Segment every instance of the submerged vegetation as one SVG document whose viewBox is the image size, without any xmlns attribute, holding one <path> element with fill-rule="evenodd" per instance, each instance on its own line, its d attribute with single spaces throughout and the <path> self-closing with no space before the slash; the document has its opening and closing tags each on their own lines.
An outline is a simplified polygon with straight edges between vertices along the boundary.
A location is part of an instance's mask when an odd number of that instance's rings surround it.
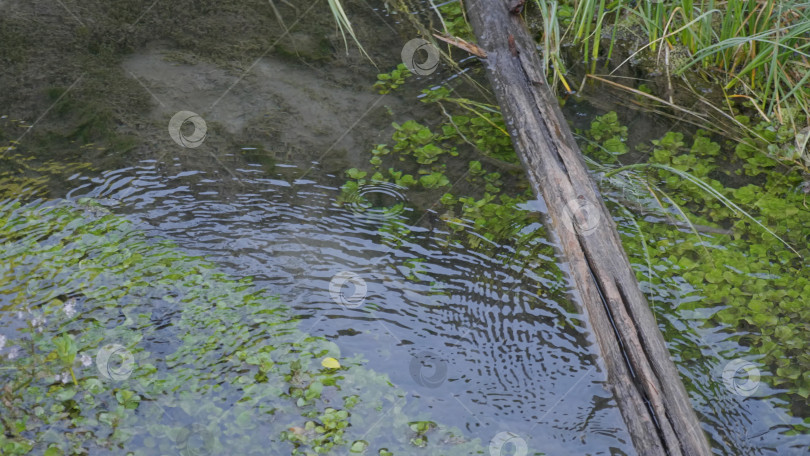
<svg viewBox="0 0 810 456">
<path fill-rule="evenodd" d="M 384 376 L 365 368 L 361 359 L 342 357 L 335 343 L 299 332 L 295 319 L 279 300 L 256 290 L 249 279 L 234 280 L 204 260 L 184 255 L 171 243 L 150 239 L 132 223 L 109 212 L 91 199 L 24 204 L 5 199 L 0 206 L 0 236 L 3 240 L 0 282 L 5 312 L 14 316 L 14 336 L 0 339 L 3 384 L 0 420 L 0 453 L 5 454 L 94 454 L 98 452 L 134 454 L 273 454 L 316 455 L 337 451 L 381 455 L 427 454 L 464 455 L 483 453 L 480 441 L 466 441 L 459 432 L 409 412 L 411 401 Z"/>
<path fill-rule="evenodd" d="M 810 5 L 796 1 L 693 2 L 689 1 L 635 2 L 554 1 L 538 0 L 523 13 L 530 22 L 539 16 L 538 42 L 543 46 L 548 75 L 571 91 L 564 62 L 588 64 L 588 72 L 640 64 L 645 74 L 664 79 L 655 95 L 642 77 L 626 90 L 644 101 L 654 99 L 657 107 L 675 108 L 696 118 L 694 123 L 707 127 L 692 134 L 675 130 L 648 142 L 629 144 L 627 131 L 614 112 L 596 118 L 588 130 L 579 132 L 582 147 L 620 223 L 625 246 L 646 289 L 668 288 L 673 292 L 661 302 L 652 297 L 656 312 L 686 319 L 697 336 L 717 330 L 728 335 L 722 349 L 707 343 L 675 345 L 683 360 L 697 353 L 718 363 L 741 357 L 757 365 L 768 388 L 759 395 L 777 395 L 788 412 L 810 424 L 810 360 L 803 346 L 810 337 L 810 314 L 805 303 L 810 289 L 807 262 L 810 257 L 810 211 L 807 204 L 810 187 Z M 675 84 L 679 90 L 692 90 L 693 98 L 712 108 L 733 130 L 718 130 L 702 115 L 678 106 L 671 95 Z M 517 234 L 521 221 L 497 211 L 478 218 L 468 211 L 470 199 L 458 198 L 465 203 L 459 226 L 482 229 L 494 236 L 503 220 L 512 220 Z M 455 3 L 440 7 L 446 32 L 471 39 Z M 671 342 L 684 339 L 676 333 L 684 330 L 661 322 Z M 647 162 L 622 167 L 622 155 L 629 153 Z M 810 426 L 795 424 L 787 433 L 808 433 Z M 699 91 L 720 93 L 709 102 Z M 480 165 L 470 162 L 471 171 Z"/>
<path fill-rule="evenodd" d="M 368 170 L 350 169 L 345 173 L 351 180 L 344 185 L 343 201 L 352 201 L 362 196 L 363 186 L 369 183 L 386 182 L 418 191 L 424 201 L 439 201 L 442 207 L 441 218 L 447 222 L 451 233 L 463 233 L 466 227 L 481 227 L 481 232 L 469 232 L 466 242 L 474 248 L 487 241 L 496 243 L 522 238 L 521 242 L 529 242 L 532 237 L 542 238 L 546 233 L 538 226 L 524 236 L 519 233 L 538 220 L 529 209 L 519 207 L 532 198 L 530 188 L 519 195 L 510 195 L 503 190 L 505 179 L 515 183 L 515 172 L 520 170 L 501 116 L 496 107 L 454 95 L 445 86 L 431 90 L 427 89 L 422 92 L 424 103 L 437 106 L 445 116 L 437 131 L 412 119 L 402 124 L 393 123 L 392 144 L 379 144 L 371 152 Z M 464 175 L 457 182 L 450 181 L 450 173 Z M 389 81 L 389 75 L 381 75 L 381 81 Z M 465 149 L 462 155 L 459 148 Z"/>
<path fill-rule="evenodd" d="M 680 132 L 670 132 L 660 139 L 636 146 L 649 154 L 648 163 L 618 168 L 613 165 L 600 165 L 602 187 L 617 208 L 623 206 L 644 217 L 617 216 L 624 223 L 623 242 L 637 269 L 638 279 L 652 286 L 665 285 L 672 293 L 656 304 L 658 312 L 694 321 L 693 329 L 698 333 L 711 329 L 726 332 L 729 340 L 739 344 L 720 350 L 707 343 L 697 347 L 680 347 L 688 352 L 701 351 L 706 357 L 729 360 L 740 357 L 751 360 L 760 367 L 763 381 L 785 399 L 789 411 L 804 419 L 810 418 L 810 361 L 803 346 L 810 335 L 810 311 L 805 304 L 810 282 L 806 267 L 810 251 L 806 241 L 810 233 L 810 217 L 799 175 L 784 174 L 781 164 L 774 160 L 762 160 L 762 156 L 745 144 L 722 146 L 704 132 L 698 131 L 689 140 Z M 585 137 L 603 146 L 609 146 L 599 127 L 608 115 L 595 121 Z M 756 177 L 768 191 L 755 184 L 730 186 L 720 181 L 731 182 L 740 175 Z M 720 163 L 721 152 L 733 147 L 733 155 Z M 676 328 L 668 328 L 668 339 L 676 340 Z M 798 426 L 793 432 L 807 432 L 810 428 Z"/>
<path fill-rule="evenodd" d="M 777 396 L 786 412 L 808 423 L 810 419 L 810 359 L 803 348 L 810 335 L 810 317 L 805 300 L 810 288 L 807 266 L 810 217 L 807 202 L 810 186 L 773 151 L 774 147 L 789 147 L 790 129 L 739 115 L 736 120 L 755 134 L 748 141 L 736 142 L 706 131 L 671 131 L 656 139 L 635 143 L 614 111 L 595 118 L 588 129 L 576 132 L 582 148 L 620 227 L 622 239 L 644 289 L 668 291 L 648 296 L 657 314 L 669 316 L 659 322 L 680 362 L 686 367 L 687 360 L 699 358 L 702 364 L 689 369 L 719 368 L 732 359 L 743 358 L 759 368 L 764 387 L 756 394 Z M 516 159 L 496 106 L 482 104 L 457 95 L 451 83 L 422 91 L 422 101 L 437 108 L 444 120 L 436 131 L 413 120 L 395 125 L 391 143 L 378 145 L 371 153 L 368 168 L 348 170 L 343 199 L 351 200 L 362 194 L 361 187 L 382 181 L 424 192 L 431 191 L 441 204 L 425 208 L 438 213 L 451 240 L 464 243 L 474 249 L 487 249 L 487 241 L 514 244 L 518 253 L 553 259 L 554 253 L 547 245 L 531 243 L 541 230 L 527 201 L 534 199 L 520 173 L 509 172 Z M 377 89 L 388 91 L 414 80 L 400 68 L 396 70 L 397 87 L 388 85 L 394 74 L 381 75 Z M 707 333 L 725 333 L 725 342 L 720 347 L 701 338 Z M 786 433 L 808 433 L 810 427 L 794 422 Z M 628 154 L 643 162 L 627 166 L 621 164 Z M 715 372 L 701 371 L 701 375 L 719 380 Z"/>
<path fill-rule="evenodd" d="M 258 291 L 251 280 L 229 278 L 208 261 L 181 253 L 175 245 L 148 237 L 136 225 L 90 201 L 47 200 L 52 183 L 91 169 L 83 160 L 70 165 L 25 155 L 15 146 L 0 148 L 4 169 L 0 179 L 0 289 L 15 337 L 1 338 L 0 453 L 57 455 L 101 452 L 143 454 L 375 454 L 486 454 L 483 444 L 411 410 L 408 395 L 356 358 L 343 357 L 335 344 L 300 331 L 280 298 Z M 573 44 L 592 71 L 613 61 L 622 41 L 629 57 L 662 61 L 658 70 L 669 80 L 698 73 L 723 94 L 718 106 L 747 137 L 735 142 L 708 131 L 671 131 L 651 141 L 634 143 L 617 113 L 601 115 L 577 135 L 619 224 L 624 244 L 645 289 L 669 289 L 667 296 L 650 296 L 657 315 L 676 315 L 685 323 L 660 322 L 684 369 L 692 369 L 687 360 L 743 357 L 757 363 L 770 393 L 806 425 L 791 424 L 786 433 L 810 432 L 810 357 L 803 345 L 810 337 L 808 246 L 810 216 L 806 173 L 810 162 L 807 146 L 809 7 L 799 2 L 559 1 L 537 0 L 524 14 L 544 24 L 537 41 L 545 48 L 548 73 L 570 92 L 577 88 L 565 66 L 578 67 L 565 48 Z M 416 221 L 387 216 L 381 228 L 390 243 L 408 235 L 411 225 L 430 224 L 441 244 L 457 243 L 499 258 L 549 285 L 544 292 L 565 301 L 562 275 L 497 106 L 470 98 L 446 83 L 421 91 L 421 99 L 440 121 L 413 119 L 393 124 L 391 139 L 370 149 L 365 166 L 348 170 L 340 202 L 369 209 L 386 203 L 366 200 L 368 186 L 383 184 L 408 191 L 409 200 L 427 211 Z M 243 68 L 272 46 L 288 57 L 300 50 L 280 33 L 263 37 L 277 5 L 256 4 L 250 16 L 224 3 L 227 14 L 243 14 L 251 40 L 220 41 L 219 9 L 207 7 L 190 32 L 169 26 L 187 19 L 186 5 L 156 4 L 158 28 L 127 30 L 143 11 L 137 8 L 111 9 L 121 17 L 92 32 L 85 28 L 56 42 L 65 55 L 79 56 L 66 71 L 76 78 L 84 68 L 117 67 L 121 55 L 151 40 L 150 29 L 192 50 L 192 58 Z M 40 129 L 27 137 L 29 149 L 68 143 L 81 153 L 99 152 L 95 140 L 122 154 L 136 141 L 114 128 L 126 106 L 147 106 L 148 95 L 122 72 L 103 73 L 101 81 L 77 90 L 106 100 L 104 106 L 85 105 L 60 85 L 47 89 L 47 100 L 70 127 L 67 135 Z M 25 35 L 16 22 L 0 28 L 2 62 L 24 68 L 46 38 Z M 473 41 L 459 1 L 435 6 L 442 16 L 435 29 Z M 384 95 L 420 80 L 401 65 L 380 76 L 373 89 Z M 699 336 L 716 329 L 728 336 L 722 349 L 684 342 L 682 331 Z M 358 40 L 340 1 L 329 0 L 340 30 Z M 327 58 L 332 51 L 328 42 L 306 57 L 310 62 Z M 0 137 L 13 142 L 21 129 L 3 122 Z M 643 161 L 635 166 L 623 166 L 627 155 Z M 404 202 L 383 211 L 400 215 Z M 97 356 L 112 346 L 116 357 Z M 633 89 L 646 94 L 652 91 L 640 84 Z M 29 192 L 40 200 L 26 203 Z"/>
</svg>

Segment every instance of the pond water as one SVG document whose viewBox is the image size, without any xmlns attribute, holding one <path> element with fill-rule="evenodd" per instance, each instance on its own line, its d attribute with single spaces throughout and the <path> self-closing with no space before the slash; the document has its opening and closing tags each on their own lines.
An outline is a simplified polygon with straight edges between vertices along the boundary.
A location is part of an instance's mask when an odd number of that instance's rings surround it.
<svg viewBox="0 0 810 456">
<path fill-rule="evenodd" d="M 530 258 L 506 259 L 519 255 L 507 245 L 497 246 L 502 253 L 491 258 L 454 245 L 444 247 L 432 229 L 410 224 L 423 214 L 407 211 L 393 219 L 411 234 L 395 240 L 377 231 L 383 221 L 335 205 L 343 181 L 319 170 L 310 172 L 306 179 L 289 180 L 261 171 L 240 176 L 240 191 L 223 199 L 207 173 L 179 166 L 159 174 L 149 162 L 131 169 L 115 171 L 94 179 L 93 190 L 72 192 L 121 202 L 111 209 L 147 223 L 156 235 L 169 237 L 193 253 L 205 256 L 236 276 L 251 276 L 305 319 L 300 329 L 335 340 L 344 355 L 363 354 L 372 369 L 388 374 L 396 385 L 407 390 L 434 419 L 461 427 L 474 436 L 493 436 L 503 429 L 532 438 L 533 445 L 555 454 L 632 454 L 620 415 L 603 387 L 604 377 L 598 368 L 586 332 L 575 326 L 581 317 L 566 310 L 563 304 L 542 296 L 550 289 L 565 287 L 547 278 L 521 272 Z M 330 283 L 342 270 L 357 274 L 368 289 L 362 294 L 348 283 L 342 292 L 355 300 L 341 303 L 330 295 Z"/>
<path fill-rule="evenodd" d="M 384 374 L 411 399 L 412 411 L 462 430 L 466 439 L 479 438 L 486 445 L 501 431 L 511 432 L 525 440 L 531 448 L 549 455 L 629 455 L 636 454 L 606 382 L 592 340 L 568 290 L 564 266 L 551 256 L 555 240 L 542 226 L 543 201 L 530 201 L 523 206 L 537 219 L 521 229 L 520 238 L 492 241 L 484 252 L 455 239 L 435 208 L 438 203 L 404 187 L 382 185 L 364 190 L 368 203 L 343 204 L 346 170 L 366 164 L 373 146 L 390 140 L 392 123 L 414 119 L 431 127 L 440 124 L 441 116 L 419 105 L 419 90 L 459 78 L 459 73 L 443 66 L 404 90 L 382 96 L 371 90 L 378 72 L 354 52 L 352 58 L 312 60 L 312 47 L 322 46 L 320 31 L 290 24 L 297 49 L 270 49 L 251 65 L 238 70 L 206 61 L 195 61 L 182 46 L 152 41 L 122 58 L 118 66 L 132 86 L 149 94 L 147 107 L 133 107 L 126 130 L 136 138 L 137 145 L 119 157 L 113 147 L 97 153 L 86 147 L 81 158 L 92 166 L 43 184 L 51 196 L 75 201 L 89 196 L 114 214 L 124 216 L 153 237 L 173 240 L 184 252 L 204 257 L 235 278 L 253 277 L 255 286 L 277 296 L 301 321 L 299 330 L 334 341 L 344 357 L 360 355 L 368 368 Z M 691 383 L 693 399 L 719 454 L 805 454 L 806 442 L 779 433 L 787 416 L 767 400 L 741 402 L 718 386 L 709 350 L 698 361 L 681 354 L 693 346 L 722 345 L 727 334 L 703 330 L 701 340 L 689 333 L 669 341 L 684 377 L 706 376 Z M 387 10 L 366 5 L 353 11 L 366 37 L 385 36 L 362 41 L 383 72 L 396 61 L 408 37 Z M 197 112 L 209 131 L 199 145 L 183 147 L 171 139 L 165 122 L 178 111 Z M 683 298 L 664 286 L 647 288 L 663 325 L 677 329 L 692 324 L 676 315 L 660 313 Z M 175 309 L 165 308 L 153 315 L 157 329 L 142 341 L 170 351 Z M 571 100 L 565 111 L 576 125 L 586 126 L 598 110 L 583 100 Z M 36 153 L 38 161 L 72 161 L 45 141 Z M 632 128 L 649 134 L 649 116 L 625 112 Z M 447 169 L 454 188 L 465 186 L 463 170 Z M 503 184 L 520 194 L 520 178 L 513 175 Z M 621 229 L 629 232 L 629 221 L 616 217 Z M 477 65 L 470 60 L 462 65 L 462 74 Z M 12 329 L 5 316 L 0 335 Z M 652 122 L 663 131 L 673 127 Z"/>
</svg>

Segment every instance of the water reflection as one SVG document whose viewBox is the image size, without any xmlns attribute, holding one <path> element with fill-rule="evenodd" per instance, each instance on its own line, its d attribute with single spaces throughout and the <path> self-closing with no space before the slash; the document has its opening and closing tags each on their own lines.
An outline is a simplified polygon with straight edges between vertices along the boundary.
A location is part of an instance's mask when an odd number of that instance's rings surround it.
<svg viewBox="0 0 810 456">
<path fill-rule="evenodd" d="M 493 245 L 488 253 L 472 251 L 451 239 L 440 223 L 432 226 L 423 212 L 404 204 L 393 212 L 377 209 L 393 201 L 408 201 L 400 189 L 373 189 L 384 193 L 385 200 L 374 207 L 338 206 L 342 180 L 316 168 L 308 173 L 306 180 L 290 178 L 289 168 L 270 176 L 253 172 L 255 167 L 237 170 L 239 181 L 236 191 L 221 191 L 223 178 L 211 179 L 211 173 L 192 169 L 177 160 L 169 173 L 160 172 L 149 162 L 95 177 L 71 194 L 121 202 L 115 212 L 130 214 L 155 234 L 176 240 L 184 249 L 214 261 L 236 276 L 252 276 L 303 317 L 302 330 L 334 339 L 345 355 L 358 354 L 368 359 L 368 366 L 391 377 L 391 381 L 417 399 L 415 414 L 429 412 L 432 419 L 465 429 L 471 437 L 488 441 L 500 431 L 513 432 L 549 454 L 633 454 L 622 420 L 611 398 L 576 313 L 572 312 L 559 271 L 540 272 L 527 263 L 539 261 L 508 245 Z M 342 293 L 352 299 L 364 283 L 362 305 L 345 305 L 335 300 L 329 288 L 336 276 L 361 280 L 343 285 Z"/>
</svg>

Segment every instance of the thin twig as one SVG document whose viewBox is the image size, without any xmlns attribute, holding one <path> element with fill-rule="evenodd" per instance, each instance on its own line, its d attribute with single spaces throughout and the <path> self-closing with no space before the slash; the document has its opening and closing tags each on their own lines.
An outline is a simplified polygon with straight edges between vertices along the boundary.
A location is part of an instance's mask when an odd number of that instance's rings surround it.
<svg viewBox="0 0 810 456">
<path fill-rule="evenodd" d="M 460 38 L 447 35 L 443 35 L 435 33 L 434 32 L 433 36 L 440 40 L 457 47 L 481 58 L 486 58 L 487 56 L 486 52 L 474 43 L 470 43 Z"/>
</svg>

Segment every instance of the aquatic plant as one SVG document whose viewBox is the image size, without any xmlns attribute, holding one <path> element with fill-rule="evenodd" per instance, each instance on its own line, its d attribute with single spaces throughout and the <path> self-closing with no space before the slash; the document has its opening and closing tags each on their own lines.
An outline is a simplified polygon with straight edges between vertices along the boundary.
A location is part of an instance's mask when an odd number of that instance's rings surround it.
<svg viewBox="0 0 810 456">
<path fill-rule="evenodd" d="M 607 16 L 615 16 L 615 24 L 609 41 L 612 48 L 618 27 L 632 29 L 638 23 L 646 35 L 647 43 L 633 53 L 632 57 L 648 48 L 650 52 L 667 53 L 666 65 L 672 65 L 675 76 L 696 68 L 708 79 L 720 81 L 729 107 L 737 100 L 745 101 L 768 121 L 774 120 L 792 127 L 795 133 L 810 122 L 807 62 L 810 57 L 810 9 L 802 2 L 769 0 L 762 2 L 742 0 L 722 3 L 713 1 L 695 3 L 691 0 L 667 2 L 614 2 L 607 4 L 588 1 L 571 1 L 574 12 L 568 29 L 576 30 L 573 41 L 584 46 L 586 60 L 599 58 L 598 48 L 602 40 L 600 26 Z M 684 49 L 689 56 L 685 59 L 674 59 L 678 49 Z M 559 55 L 559 50 L 552 50 L 551 55 Z M 610 60 L 611 56 L 609 51 L 605 59 Z"/>
<path fill-rule="evenodd" d="M 674 296 L 667 301 L 650 300 L 662 314 L 679 314 L 695 333 L 718 328 L 739 344 L 734 353 L 708 345 L 684 346 L 684 338 L 672 331 L 683 331 L 660 322 L 672 347 L 719 363 L 724 357 L 753 359 L 760 368 L 762 379 L 784 401 L 789 412 L 806 420 L 810 396 L 810 360 L 802 347 L 810 334 L 810 313 L 804 304 L 810 285 L 806 260 L 810 254 L 806 240 L 810 234 L 810 211 L 805 206 L 799 173 L 784 174 L 778 161 L 766 158 L 748 143 L 716 143 L 706 132 L 698 131 L 690 138 L 679 132 L 669 132 L 663 138 L 636 146 L 650 157 L 647 163 L 622 166 L 592 162 L 601 175 L 599 181 L 611 207 L 623 204 L 635 217 L 617 216 L 620 225 L 635 227 L 632 231 L 621 230 L 623 243 L 641 281 L 660 288 L 667 286 Z M 592 131 L 603 132 L 606 118 L 598 118 L 582 136 L 597 144 L 603 144 L 609 139 L 606 135 L 597 140 Z M 747 183 L 732 187 L 717 180 L 723 176 L 730 182 L 740 181 L 740 176 L 756 179 L 761 185 Z M 604 152 L 594 147 L 585 147 L 593 157 L 604 157 Z M 792 432 L 808 432 L 807 426 L 794 423 Z M 729 163 L 719 164 L 720 157 L 730 157 Z"/>
<path fill-rule="evenodd" d="M 361 169 L 353 168 L 345 172 L 347 178 L 337 203 L 353 209 L 387 215 L 380 218 L 378 231 L 385 235 L 385 241 L 397 244 L 409 236 L 411 223 L 425 223 L 428 219 L 432 230 L 436 222 L 441 223 L 435 235 L 440 245 L 460 244 L 498 258 L 539 277 L 550 276 L 548 297 L 565 303 L 565 290 L 554 285 L 561 283 L 562 272 L 554 260 L 554 250 L 545 240 L 546 234 L 538 215 L 528 203 L 535 198 L 524 179 L 500 113 L 494 106 L 458 96 L 448 86 L 422 90 L 422 102 L 439 110 L 445 121 L 433 128 L 413 120 L 392 124 L 393 130 L 390 143 L 379 144 L 370 151 L 368 166 Z M 366 188 L 374 188 L 380 184 L 396 186 L 406 191 L 418 211 L 405 212 L 403 201 L 368 201 L 364 196 Z M 420 213 L 418 220 L 407 220 L 410 213 Z M 492 278 L 480 277 L 484 282 Z"/>
<path fill-rule="evenodd" d="M 565 77 L 566 69 L 561 53 L 562 46 L 565 44 L 561 30 L 561 24 L 566 18 L 570 18 L 571 12 L 571 8 L 558 2 L 548 2 L 535 0 L 540 12 L 543 25 L 542 42 L 542 47 L 544 55 L 543 63 L 545 74 L 552 76 L 552 86 L 557 88 L 558 82 L 562 83 L 567 91 L 571 92 L 572 90 Z M 570 26 L 570 19 L 568 23 Z"/>
<path fill-rule="evenodd" d="M 24 204 L 6 198 L 0 205 L 0 286 L 5 314 L 0 356 L 4 358 L 0 376 L 5 386 L 0 393 L 0 447 L 1 454 L 172 454 L 276 454 L 309 455 L 341 452 L 385 454 L 482 454 L 480 442 L 463 440 L 459 431 L 440 426 L 419 430 L 420 440 L 415 440 L 411 423 L 428 418 L 411 413 L 407 395 L 393 386 L 387 377 L 365 368 L 361 359 L 342 356 L 335 343 L 300 332 L 294 319 L 279 299 L 257 290 L 250 279 L 234 280 L 205 260 L 183 254 L 171 243 L 151 238 L 127 220 L 102 209 L 91 199 L 74 202 L 61 200 Z"/>
<path fill-rule="evenodd" d="M 412 74 L 404 64 L 400 64 L 389 73 L 382 73 L 377 75 L 378 81 L 374 84 L 373 88 L 377 90 L 381 94 L 387 94 L 401 86 L 405 83 L 406 78 L 411 77 Z"/>
</svg>

